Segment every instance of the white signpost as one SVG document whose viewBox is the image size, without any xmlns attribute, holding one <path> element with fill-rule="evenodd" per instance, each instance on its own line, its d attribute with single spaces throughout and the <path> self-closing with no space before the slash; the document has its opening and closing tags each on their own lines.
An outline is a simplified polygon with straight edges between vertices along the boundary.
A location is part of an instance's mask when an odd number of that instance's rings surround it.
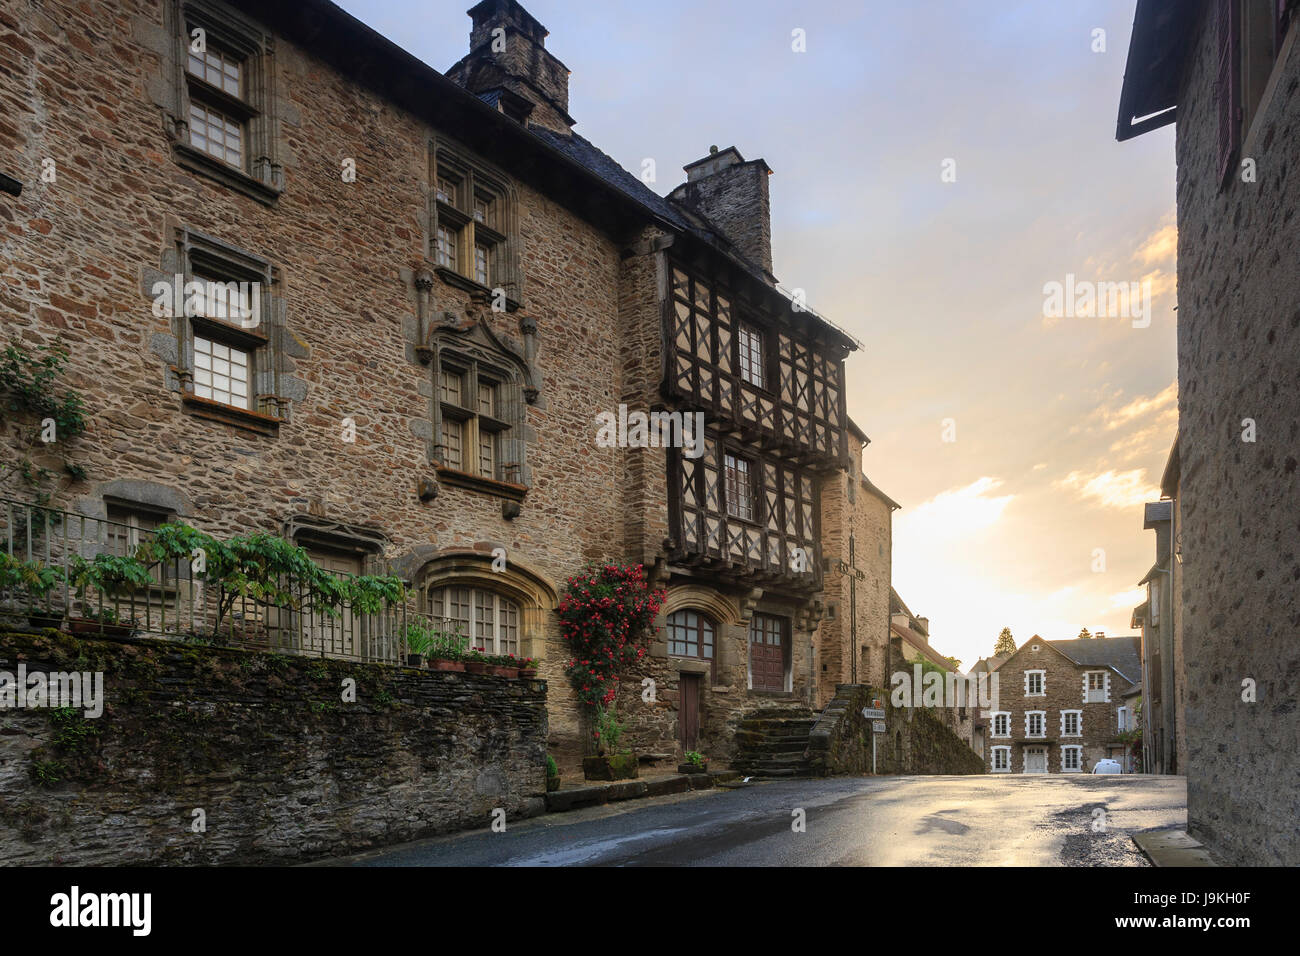
<svg viewBox="0 0 1300 956">
<path fill-rule="evenodd" d="M 885 712 L 884 708 L 863 708 L 861 712 L 863 719 L 872 721 L 872 774 L 876 774 L 876 747 L 877 735 L 886 733 Z"/>
</svg>

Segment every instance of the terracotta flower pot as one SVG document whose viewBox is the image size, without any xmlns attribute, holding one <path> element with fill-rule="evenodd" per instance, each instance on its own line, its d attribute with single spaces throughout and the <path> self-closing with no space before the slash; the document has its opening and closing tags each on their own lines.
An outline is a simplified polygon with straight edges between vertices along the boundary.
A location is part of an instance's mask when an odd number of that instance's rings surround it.
<svg viewBox="0 0 1300 956">
<path fill-rule="evenodd" d="M 489 668 L 490 672 L 495 675 L 506 678 L 516 678 L 518 675 L 518 668 L 499 665 L 494 665 Z"/>
<path fill-rule="evenodd" d="M 436 659 L 429 662 L 429 666 L 433 669 L 440 671 L 453 672 L 465 672 L 465 663 L 458 661 Z"/>
<path fill-rule="evenodd" d="M 28 619 L 30 626 L 43 629 L 46 628 L 58 629 L 63 621 L 63 614 L 29 614 Z"/>
<path fill-rule="evenodd" d="M 479 675 L 484 674 L 487 670 L 488 666 L 485 662 L 479 661 L 466 661 L 463 666 L 465 671 L 470 674 Z"/>
<path fill-rule="evenodd" d="M 74 634 L 98 634 L 108 637 L 128 637 L 133 633 L 134 627 L 130 625 L 103 623 L 97 620 L 71 617 L 69 623 Z"/>
<path fill-rule="evenodd" d="M 528 668 L 520 668 L 518 676 L 523 679 L 535 679 L 539 673 L 538 668 L 534 667 Z"/>
</svg>

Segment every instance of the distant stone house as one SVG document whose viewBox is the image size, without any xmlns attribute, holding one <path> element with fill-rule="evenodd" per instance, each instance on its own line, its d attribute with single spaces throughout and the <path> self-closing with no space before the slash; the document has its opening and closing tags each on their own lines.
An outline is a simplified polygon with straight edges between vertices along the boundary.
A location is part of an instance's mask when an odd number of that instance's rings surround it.
<svg viewBox="0 0 1300 956">
<path fill-rule="evenodd" d="M 1295 375 L 1300 365 L 1300 228 L 1300 170 L 1294 158 L 1300 153 L 1300 5 L 1294 0 L 1137 0 L 1118 114 L 1117 138 L 1123 140 L 1175 123 L 1178 242 L 1178 486 L 1174 539 L 1182 559 L 1172 611 L 1185 655 L 1185 741 L 1189 831 L 1225 861 L 1238 865 L 1300 865 L 1300 832 L 1291 823 L 1300 811 L 1300 790 L 1289 755 L 1295 752 L 1294 676 L 1300 669 L 1300 600 L 1297 540 L 1300 522 L 1300 398 Z"/>
<path fill-rule="evenodd" d="M 777 288 L 771 256 L 767 163 L 716 148 L 685 168 L 686 182 L 665 199 L 571 128 L 568 69 L 546 47 L 547 30 L 514 0 L 484 0 L 471 9 L 470 53 L 443 76 L 325 0 L 270 5 L 240 0 L 128 0 L 107 19 L 98 7 L 55 0 L 0 17 L 0 148 L 29 188 L 1 205 L 8 251 L 0 297 L 5 332 L 34 347 L 63 338 L 73 350 L 67 379 L 87 397 L 92 429 L 68 449 L 85 469 L 53 501 L 127 543 L 172 517 L 221 535 L 266 530 L 288 537 L 337 574 L 391 570 L 410 582 L 414 608 L 462 628 L 489 653 L 536 657 L 548 685 L 551 747 L 573 762 L 591 738 L 567 679 L 556 610 L 566 579 L 594 560 L 640 563 L 668 594 L 643 666 L 625 675 L 618 707 L 638 748 L 670 756 L 695 748 L 725 760 L 739 716 L 766 703 L 823 704 L 838 684 L 882 673 L 887 652 L 891 501 L 863 475 L 865 435 L 847 419 L 845 362 L 857 342 Z M 596 415 L 627 411 L 705 416 L 699 443 L 600 448 Z M 176 278 L 240 288 L 196 314 L 157 309 L 157 289 Z M 313 644 L 294 635 L 294 650 L 371 659 L 371 646 Z M 45 158 L 57 162 L 57 184 L 39 181 Z M 258 321 L 230 321 L 234 303 Z"/>
<path fill-rule="evenodd" d="M 984 756 L 989 773 L 1089 773 L 1100 759 L 1121 756 L 1126 746 L 1118 737 L 1129 715 L 1123 694 L 1140 683 L 1140 643 L 1137 637 L 1123 637 L 1049 641 L 1034 635 L 997 667 L 998 699 L 989 711 Z"/>
</svg>

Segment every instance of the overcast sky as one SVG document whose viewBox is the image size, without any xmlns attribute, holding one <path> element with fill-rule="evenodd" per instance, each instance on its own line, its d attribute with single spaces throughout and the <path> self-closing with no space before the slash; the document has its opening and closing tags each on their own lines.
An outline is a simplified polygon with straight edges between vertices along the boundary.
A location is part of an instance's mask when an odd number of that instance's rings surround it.
<svg viewBox="0 0 1300 956">
<path fill-rule="evenodd" d="M 847 362 L 849 413 L 873 440 L 864 457 L 867 476 L 903 506 L 894 519 L 893 583 L 914 613 L 930 617 L 933 646 L 968 666 L 989 653 L 1004 624 L 1017 638 L 1073 639 L 1081 627 L 1126 635 L 1140 580 L 1154 561 L 1153 532 L 1142 531 L 1142 503 L 1159 498 L 1158 482 L 1176 427 L 1174 300 L 1175 206 L 1172 126 L 1121 145 L 1113 137 L 1134 0 L 996 0 L 835 3 L 707 0 L 602 3 L 532 0 L 524 5 L 551 31 L 546 47 L 570 68 L 570 110 L 579 131 L 633 172 L 653 157 L 662 194 L 684 179 L 681 168 L 717 145 L 770 164 L 775 271 L 785 287 L 805 289 L 811 305 L 865 343 Z M 442 71 L 468 51 L 469 0 L 343 0 L 346 10 Z M 1045 314 L 1044 285 L 1076 282 L 1149 282 L 1150 315 Z M 805 31 L 806 53 L 792 50 L 794 30 Z"/>
</svg>

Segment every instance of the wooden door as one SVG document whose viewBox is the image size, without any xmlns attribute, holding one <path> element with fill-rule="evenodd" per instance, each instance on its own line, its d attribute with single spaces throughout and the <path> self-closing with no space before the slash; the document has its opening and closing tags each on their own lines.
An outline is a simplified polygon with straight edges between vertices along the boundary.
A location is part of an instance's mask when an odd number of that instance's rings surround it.
<svg viewBox="0 0 1300 956">
<path fill-rule="evenodd" d="M 785 619 L 755 613 L 751 621 L 749 636 L 751 681 L 752 689 L 758 691 L 781 692 L 786 690 L 785 674 L 788 645 Z"/>
<path fill-rule="evenodd" d="M 699 733 L 699 723 L 701 676 L 693 673 L 680 673 L 678 718 L 679 728 L 679 738 L 684 752 L 696 749 Z"/>
</svg>

